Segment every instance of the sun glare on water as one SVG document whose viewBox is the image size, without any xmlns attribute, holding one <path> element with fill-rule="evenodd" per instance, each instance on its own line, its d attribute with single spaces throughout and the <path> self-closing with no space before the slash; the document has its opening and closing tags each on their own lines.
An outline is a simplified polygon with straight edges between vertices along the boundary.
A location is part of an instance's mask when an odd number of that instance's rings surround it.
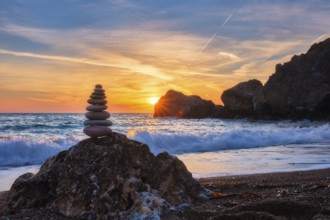
<svg viewBox="0 0 330 220">
<path fill-rule="evenodd" d="M 154 105 L 158 102 L 159 98 L 160 97 L 152 97 L 148 99 L 148 102 L 152 105 Z"/>
</svg>

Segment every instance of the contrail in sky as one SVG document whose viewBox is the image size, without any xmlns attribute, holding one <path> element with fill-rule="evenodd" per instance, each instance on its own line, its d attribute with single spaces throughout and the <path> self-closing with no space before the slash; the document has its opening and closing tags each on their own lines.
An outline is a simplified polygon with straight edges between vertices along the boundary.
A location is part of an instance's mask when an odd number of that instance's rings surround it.
<svg viewBox="0 0 330 220">
<path fill-rule="evenodd" d="M 231 14 L 227 17 L 227 18 L 219 28 L 211 37 L 206 43 L 199 51 L 198 54 L 200 54 L 213 40 L 221 30 L 232 17 L 235 13 L 237 13 L 238 10 L 242 7 L 246 0 L 243 0 L 241 5 Z"/>
<path fill-rule="evenodd" d="M 216 36 L 218 33 L 225 25 L 231 18 L 235 13 L 236 11 L 234 12 L 229 16 L 228 17 L 223 23 L 218 30 L 218 31 L 215 32 L 212 36 L 207 42 L 200 50 L 199 53 L 201 53 L 211 42 Z"/>
</svg>

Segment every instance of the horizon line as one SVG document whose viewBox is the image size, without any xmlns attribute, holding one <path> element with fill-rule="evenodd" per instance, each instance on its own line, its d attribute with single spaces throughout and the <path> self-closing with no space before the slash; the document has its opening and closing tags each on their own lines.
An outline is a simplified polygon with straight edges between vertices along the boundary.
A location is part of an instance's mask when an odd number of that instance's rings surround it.
<svg viewBox="0 0 330 220">
<path fill-rule="evenodd" d="M 85 114 L 85 112 L 0 112 L 0 114 Z M 110 114 L 153 114 L 153 112 L 110 112 Z"/>
</svg>

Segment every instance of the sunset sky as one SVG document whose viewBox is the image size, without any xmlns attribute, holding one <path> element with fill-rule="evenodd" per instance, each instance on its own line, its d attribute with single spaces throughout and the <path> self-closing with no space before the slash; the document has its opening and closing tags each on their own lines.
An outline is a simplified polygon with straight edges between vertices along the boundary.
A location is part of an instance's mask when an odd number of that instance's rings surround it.
<svg viewBox="0 0 330 220">
<path fill-rule="evenodd" d="M 219 104 L 222 91 L 231 87 L 240 82 L 255 78 L 265 82 L 274 71 L 275 64 L 288 61 L 292 55 L 306 52 L 313 43 L 323 40 L 330 36 L 330 1 L 326 0 L 280 0 L 239 0 L 235 1 L 213 0 L 138 0 L 134 1 L 122 0 L 0 0 L 0 112 L 84 112 L 88 97 L 97 83 L 103 84 L 107 94 L 110 112 L 153 112 L 153 107 L 147 100 L 152 97 L 158 97 L 173 89 L 189 95 L 195 94 Z"/>
</svg>

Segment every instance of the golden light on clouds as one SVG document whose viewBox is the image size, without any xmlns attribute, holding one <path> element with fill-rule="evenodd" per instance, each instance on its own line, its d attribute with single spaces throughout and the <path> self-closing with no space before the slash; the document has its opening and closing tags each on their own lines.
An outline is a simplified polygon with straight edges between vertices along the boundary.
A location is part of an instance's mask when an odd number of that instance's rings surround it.
<svg viewBox="0 0 330 220">
<path fill-rule="evenodd" d="M 306 51 L 312 43 L 330 36 L 325 30 L 330 30 L 329 15 L 326 5 L 328 1 L 324 1 L 319 8 L 312 3 L 298 1 L 293 3 L 266 1 L 261 3 L 252 1 L 242 4 L 234 1 L 222 2 L 214 1 L 204 5 L 199 1 L 189 1 L 189 8 L 186 3 L 179 4 L 169 1 L 154 1 L 151 5 L 142 2 L 112 1 L 97 2 L 70 1 L 42 4 L 40 0 L 36 0 L 41 7 L 31 7 L 28 2 L 22 1 L 18 4 L 10 0 L 0 8 L 0 34 L 1 38 L 0 53 L 0 104 L 0 112 L 83 112 L 90 91 L 98 82 L 105 86 L 110 112 L 153 112 L 154 101 L 149 102 L 149 97 L 160 97 L 171 89 L 190 95 L 197 95 L 221 105 L 220 95 L 223 91 L 243 81 L 258 79 L 264 83 L 273 72 L 277 63 L 288 61 L 292 55 Z M 65 6 L 65 10 L 58 10 L 58 18 L 51 17 L 54 7 Z M 201 14 L 199 10 L 209 12 Z"/>
</svg>

